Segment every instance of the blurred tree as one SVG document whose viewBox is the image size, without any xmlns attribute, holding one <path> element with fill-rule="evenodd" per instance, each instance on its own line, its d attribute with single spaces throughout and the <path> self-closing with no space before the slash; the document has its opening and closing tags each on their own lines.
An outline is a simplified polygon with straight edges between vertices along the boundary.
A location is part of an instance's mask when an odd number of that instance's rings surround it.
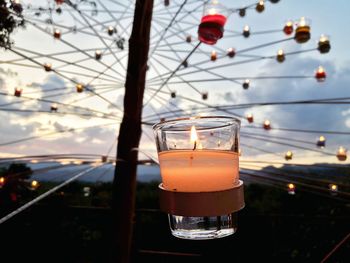
<svg viewBox="0 0 350 263">
<path fill-rule="evenodd" d="M 0 216 L 5 214 L 14 209 L 18 204 L 21 198 L 32 197 L 33 194 L 31 188 L 30 190 L 30 185 L 26 179 L 29 179 L 33 171 L 26 164 L 22 163 L 11 163 L 7 169 L 2 169 L 0 172 L 0 177 L 4 179 L 0 189 Z"/>
<path fill-rule="evenodd" d="M 10 36 L 14 29 L 18 27 L 23 27 L 24 25 L 24 20 L 22 14 L 23 8 L 21 4 L 17 1 L 15 0 L 0 0 L 0 46 L 6 49 L 10 48 L 13 43 Z"/>
</svg>

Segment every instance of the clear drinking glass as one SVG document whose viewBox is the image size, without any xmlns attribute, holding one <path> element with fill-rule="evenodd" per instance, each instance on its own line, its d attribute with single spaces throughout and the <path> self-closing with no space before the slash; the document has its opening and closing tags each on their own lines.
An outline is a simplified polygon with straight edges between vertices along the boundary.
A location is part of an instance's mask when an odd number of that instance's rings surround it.
<svg viewBox="0 0 350 263">
<path fill-rule="evenodd" d="M 220 193 L 241 187 L 242 183 L 239 179 L 239 160 L 238 156 L 240 120 L 226 116 L 210 116 L 202 117 L 183 118 L 162 122 L 153 126 L 158 153 L 162 180 L 161 189 L 172 192 L 199 196 L 199 200 L 207 197 L 202 194 Z M 183 214 L 169 214 L 169 223 L 172 234 L 176 237 L 195 240 L 219 238 L 233 234 L 237 229 L 237 210 L 226 214 L 213 215 L 210 210 L 215 210 L 216 203 L 207 202 L 209 207 L 200 207 L 195 206 L 206 206 L 206 200 L 192 203 L 189 199 L 189 203 L 184 205 L 191 215 L 197 208 L 201 211 L 198 216 Z M 223 204 L 217 203 L 218 207 Z"/>
</svg>

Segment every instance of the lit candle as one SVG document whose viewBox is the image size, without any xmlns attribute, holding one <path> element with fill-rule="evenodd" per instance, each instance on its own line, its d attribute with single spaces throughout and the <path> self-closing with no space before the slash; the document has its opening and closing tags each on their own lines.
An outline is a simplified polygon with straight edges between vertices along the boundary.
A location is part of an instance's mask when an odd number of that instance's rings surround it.
<svg viewBox="0 0 350 263">
<path fill-rule="evenodd" d="M 38 181 L 34 180 L 31 182 L 31 187 L 33 190 L 37 189 L 39 185 Z"/>
<path fill-rule="evenodd" d="M 110 36 L 113 35 L 114 31 L 115 33 L 115 28 L 113 26 L 109 26 L 107 30 L 107 31 Z"/>
<path fill-rule="evenodd" d="M 293 156 L 293 153 L 291 151 L 287 151 L 285 155 L 285 159 L 287 160 L 291 160 Z"/>
<path fill-rule="evenodd" d="M 224 26 L 228 17 L 224 14 L 228 12 L 224 6 L 220 5 L 218 1 L 212 1 L 209 3 L 205 4 L 204 11 L 198 31 L 199 40 L 204 43 L 211 45 L 215 44 L 218 39 L 222 38 L 224 30 Z"/>
<path fill-rule="evenodd" d="M 246 117 L 249 123 L 252 123 L 254 119 L 253 115 L 250 113 L 249 114 L 248 113 Z"/>
<path fill-rule="evenodd" d="M 338 186 L 335 184 L 330 184 L 330 186 L 329 187 L 332 192 L 337 192 L 338 190 Z"/>
<path fill-rule="evenodd" d="M 281 63 L 285 60 L 285 55 L 283 50 L 281 49 L 279 49 L 277 53 L 276 60 Z"/>
<path fill-rule="evenodd" d="M 23 89 L 16 87 L 18 88 L 15 88 L 14 96 L 19 97 L 21 96 L 22 90 Z"/>
<path fill-rule="evenodd" d="M 287 35 L 289 35 L 293 33 L 293 21 L 287 21 L 283 29 L 284 33 Z"/>
<path fill-rule="evenodd" d="M 290 183 L 287 185 L 288 189 L 288 193 L 292 195 L 296 194 L 295 193 L 295 188 L 296 188 L 294 184 L 292 183 Z"/>
<path fill-rule="evenodd" d="M 320 136 L 317 142 L 317 146 L 320 147 L 325 147 L 326 138 L 324 136 Z"/>
<path fill-rule="evenodd" d="M 261 0 L 257 3 L 256 7 L 256 11 L 260 13 L 264 11 L 265 8 L 264 4 L 264 2 L 265 1 Z"/>
<path fill-rule="evenodd" d="M 324 35 L 321 35 L 321 36 L 318 43 L 318 50 L 319 50 L 321 54 L 327 53 L 329 52 L 331 47 L 330 42 L 328 36 Z"/>
<path fill-rule="evenodd" d="M 227 51 L 227 55 L 231 58 L 235 56 L 235 49 L 231 48 L 228 48 Z"/>
<path fill-rule="evenodd" d="M 264 129 L 268 130 L 271 129 L 271 124 L 269 120 L 265 120 L 263 125 Z"/>
<path fill-rule="evenodd" d="M 297 43 L 303 43 L 307 42 L 310 38 L 311 34 L 310 33 L 310 22 L 303 17 L 302 16 L 297 25 L 297 26 L 295 34 L 295 37 L 294 37 Z"/>
<path fill-rule="evenodd" d="M 45 63 L 44 66 L 45 71 L 49 72 L 50 71 L 52 70 L 52 66 L 51 63 Z"/>
<path fill-rule="evenodd" d="M 95 53 L 95 58 L 96 60 L 100 60 L 102 56 L 102 52 L 100 50 L 96 50 Z"/>
<path fill-rule="evenodd" d="M 217 57 L 217 54 L 215 50 L 214 49 L 211 53 L 211 61 L 216 61 Z"/>
<path fill-rule="evenodd" d="M 318 82 L 321 82 L 325 81 L 326 77 L 326 73 L 323 67 L 321 66 L 319 66 L 315 74 L 315 78 L 316 78 Z"/>
<path fill-rule="evenodd" d="M 153 128 L 157 144 L 158 156 L 162 180 L 160 187 L 160 208 L 169 214 L 169 225 L 174 236 L 189 239 L 209 239 L 221 237 L 233 234 L 236 230 L 236 223 L 234 214 L 244 207 L 243 182 L 239 180 L 239 160 L 238 156 L 240 120 L 224 116 L 214 116 L 212 117 L 199 117 L 171 120 L 156 124 Z M 213 222 L 208 226 L 209 221 Z"/>
<path fill-rule="evenodd" d="M 250 85 L 250 80 L 249 79 L 245 79 L 245 80 L 242 85 L 244 89 L 248 89 Z"/>
<path fill-rule="evenodd" d="M 250 27 L 247 25 L 245 25 L 243 29 L 243 36 L 247 38 L 250 36 Z"/>
<path fill-rule="evenodd" d="M 345 161 L 347 158 L 347 151 L 344 147 L 340 146 L 337 153 L 337 157 L 339 161 Z"/>
<path fill-rule="evenodd" d="M 172 191 L 189 192 L 204 192 L 225 190 L 230 189 L 237 184 L 239 179 L 238 164 L 238 154 L 233 152 L 209 149 L 211 150 L 203 149 L 199 140 L 198 135 L 194 126 L 192 126 L 190 136 L 190 141 L 193 146 L 193 150 L 173 150 L 161 152 L 159 154 L 159 158 L 162 181 L 164 188 Z"/>
<path fill-rule="evenodd" d="M 85 87 L 81 84 L 79 82 L 76 86 L 76 91 L 79 93 L 83 92 L 84 88 Z"/>
<path fill-rule="evenodd" d="M 0 188 L 4 185 L 6 180 L 5 181 L 5 177 L 0 177 Z"/>
<path fill-rule="evenodd" d="M 61 33 L 59 29 L 55 29 L 54 32 L 53 36 L 55 37 L 53 38 L 59 39 L 61 37 Z"/>
</svg>

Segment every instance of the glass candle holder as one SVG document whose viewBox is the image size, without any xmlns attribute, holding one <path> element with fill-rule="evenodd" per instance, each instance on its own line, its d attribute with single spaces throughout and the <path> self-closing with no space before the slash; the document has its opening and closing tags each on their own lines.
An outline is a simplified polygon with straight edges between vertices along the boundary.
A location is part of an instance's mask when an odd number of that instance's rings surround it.
<svg viewBox="0 0 350 263">
<path fill-rule="evenodd" d="M 227 20 L 228 12 L 227 8 L 220 4 L 218 0 L 207 1 L 204 6 L 203 14 L 198 30 L 198 37 L 200 41 L 209 45 L 214 45 L 217 41 L 223 37 L 224 30 L 224 26 Z"/>
<path fill-rule="evenodd" d="M 163 211 L 168 212 L 170 228 L 173 235 L 180 238 L 197 240 L 219 238 L 233 234 L 237 229 L 237 212 L 244 207 L 243 184 L 239 179 L 239 137 L 240 121 L 235 118 L 222 116 L 183 118 L 162 122 L 153 126 L 158 153 L 162 182 L 160 186 L 160 206 Z"/>
</svg>

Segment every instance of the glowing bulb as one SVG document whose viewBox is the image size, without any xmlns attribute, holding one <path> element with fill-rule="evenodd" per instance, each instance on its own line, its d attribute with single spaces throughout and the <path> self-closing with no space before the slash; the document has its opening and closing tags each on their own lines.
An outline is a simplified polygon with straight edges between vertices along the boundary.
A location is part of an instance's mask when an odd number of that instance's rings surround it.
<svg viewBox="0 0 350 263">
<path fill-rule="evenodd" d="M 320 136 L 319 138 L 319 142 L 320 141 L 322 142 L 326 140 L 324 136 Z"/>
<path fill-rule="evenodd" d="M 280 56 L 284 55 L 284 51 L 281 49 L 279 49 L 277 54 Z"/>
<path fill-rule="evenodd" d="M 295 185 L 293 183 L 289 183 L 288 185 L 288 189 L 291 190 L 295 190 Z"/>
<path fill-rule="evenodd" d="M 245 25 L 243 30 L 246 32 L 248 32 L 250 29 L 251 28 L 247 25 Z"/>
<path fill-rule="evenodd" d="M 0 185 L 3 185 L 5 182 L 5 178 L 4 177 L 0 177 Z"/>
</svg>

